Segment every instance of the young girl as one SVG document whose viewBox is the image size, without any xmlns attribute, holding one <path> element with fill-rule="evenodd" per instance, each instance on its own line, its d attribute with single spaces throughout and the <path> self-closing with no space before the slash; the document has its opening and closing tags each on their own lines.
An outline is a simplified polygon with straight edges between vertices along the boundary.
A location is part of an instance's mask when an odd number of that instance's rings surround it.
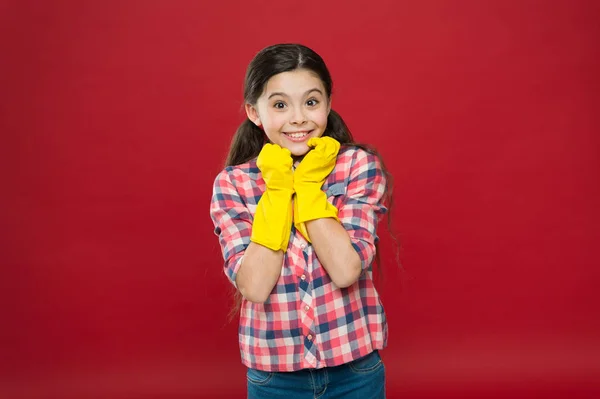
<svg viewBox="0 0 600 399">
<path fill-rule="evenodd" d="M 385 313 L 373 283 L 371 269 L 376 253 L 378 219 L 388 210 L 387 174 L 376 152 L 355 143 L 344 121 L 331 107 L 332 80 L 323 59 L 308 47 L 294 44 L 281 44 L 268 47 L 259 52 L 251 62 L 246 73 L 244 95 L 247 118 L 235 133 L 224 170 L 215 179 L 210 211 L 223 253 L 225 273 L 241 295 L 239 337 L 242 362 L 247 368 L 248 398 L 385 398 L 385 370 L 378 351 L 387 345 L 387 327 Z"/>
</svg>

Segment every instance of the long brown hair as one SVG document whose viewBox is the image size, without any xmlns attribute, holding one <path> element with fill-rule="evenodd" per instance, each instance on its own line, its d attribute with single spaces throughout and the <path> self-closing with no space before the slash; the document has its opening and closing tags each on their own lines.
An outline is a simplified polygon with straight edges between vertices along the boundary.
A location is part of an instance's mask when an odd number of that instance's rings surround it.
<svg viewBox="0 0 600 399">
<path fill-rule="evenodd" d="M 308 47 L 298 44 L 278 44 L 266 48 L 260 51 L 250 63 L 246 72 L 244 87 L 244 103 L 255 105 L 269 79 L 277 74 L 298 69 L 307 69 L 317 74 L 323 83 L 328 100 L 331 98 L 333 86 L 332 79 L 323 59 L 315 52 Z M 391 223 L 391 212 L 393 204 L 393 178 L 385 166 L 381 157 L 373 147 L 355 142 L 349 129 L 340 115 L 331 108 L 327 121 L 327 126 L 323 136 L 328 136 L 334 138 L 343 146 L 354 146 L 362 149 L 378 157 L 382 167 L 382 171 L 386 180 L 386 187 L 383 198 L 384 203 L 388 209 L 387 220 L 388 231 L 399 249 L 398 241 L 394 235 Z M 245 163 L 258 156 L 265 142 L 266 138 L 264 131 L 258 127 L 247 118 L 238 128 L 232 140 L 229 152 L 226 159 L 225 166 L 232 166 Z M 230 320 L 237 316 L 241 305 L 242 297 L 237 289 L 234 293 L 235 305 L 232 309 L 229 316 Z M 377 251 L 375 262 L 381 277 L 381 266 L 379 250 Z"/>
</svg>

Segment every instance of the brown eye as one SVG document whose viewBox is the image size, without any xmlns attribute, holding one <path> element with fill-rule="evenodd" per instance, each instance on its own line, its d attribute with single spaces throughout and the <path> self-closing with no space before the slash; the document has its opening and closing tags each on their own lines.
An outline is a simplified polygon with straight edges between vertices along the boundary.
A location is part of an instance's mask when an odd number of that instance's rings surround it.
<svg viewBox="0 0 600 399">
<path fill-rule="evenodd" d="M 306 103 L 309 107 L 313 107 L 317 105 L 319 103 L 318 100 L 314 99 L 311 99 L 306 102 Z"/>
<path fill-rule="evenodd" d="M 281 109 L 285 108 L 285 104 L 282 102 L 277 102 L 272 106 L 277 109 Z"/>
</svg>

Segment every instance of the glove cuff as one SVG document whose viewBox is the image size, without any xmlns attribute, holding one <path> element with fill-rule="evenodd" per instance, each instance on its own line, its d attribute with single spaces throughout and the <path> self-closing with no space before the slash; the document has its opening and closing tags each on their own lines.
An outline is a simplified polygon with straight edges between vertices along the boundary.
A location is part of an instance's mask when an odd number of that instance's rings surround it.
<svg viewBox="0 0 600 399">
<path fill-rule="evenodd" d="M 273 190 L 267 189 L 259 201 L 255 213 L 250 240 L 256 243 L 264 246 L 274 251 L 283 250 L 281 251 L 286 252 L 289 242 L 292 222 L 292 191 L 288 190 Z"/>
<path fill-rule="evenodd" d="M 296 197 L 294 203 L 294 224 L 297 230 L 311 243 L 305 223 L 309 221 L 324 218 L 333 218 L 339 222 L 338 211 L 335 206 L 328 202 L 326 194 L 318 188 L 317 190 L 305 191 L 302 193 L 296 193 Z"/>
</svg>

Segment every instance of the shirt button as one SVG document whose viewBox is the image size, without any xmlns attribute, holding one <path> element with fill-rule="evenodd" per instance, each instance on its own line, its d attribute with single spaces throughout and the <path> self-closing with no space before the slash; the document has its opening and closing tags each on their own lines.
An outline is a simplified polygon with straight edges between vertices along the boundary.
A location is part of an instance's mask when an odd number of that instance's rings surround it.
<svg viewBox="0 0 600 399">
<path fill-rule="evenodd" d="M 313 337 L 310 333 L 307 337 L 308 340 L 312 340 Z"/>
<path fill-rule="evenodd" d="M 307 313 L 310 309 L 311 308 L 307 305 L 306 307 L 305 305 L 305 311 L 307 311 Z"/>
<path fill-rule="evenodd" d="M 302 274 L 300 278 L 302 278 L 300 279 L 304 281 L 306 278 L 307 277 L 303 274 L 303 276 Z"/>
<path fill-rule="evenodd" d="M 304 249 L 306 248 L 306 246 L 303 242 L 303 244 L 301 244 L 301 248 Z"/>
</svg>

